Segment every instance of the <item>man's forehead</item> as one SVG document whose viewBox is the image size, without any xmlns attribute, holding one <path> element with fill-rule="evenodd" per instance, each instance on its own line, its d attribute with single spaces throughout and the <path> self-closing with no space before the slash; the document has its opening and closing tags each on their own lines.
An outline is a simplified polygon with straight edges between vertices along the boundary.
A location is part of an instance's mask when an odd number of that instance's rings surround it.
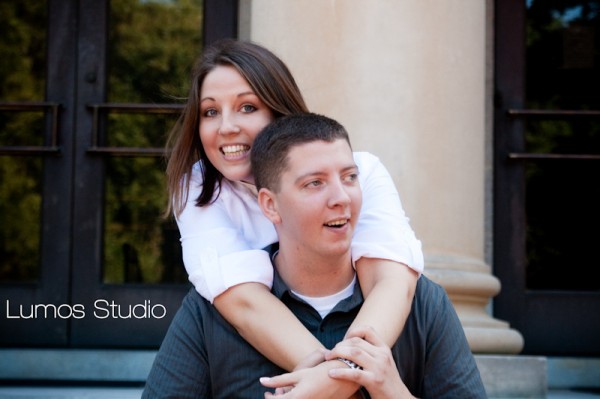
<svg viewBox="0 0 600 399">
<path fill-rule="evenodd" d="M 318 173 L 319 169 L 328 169 L 332 167 L 352 167 L 354 163 L 352 152 L 350 147 L 347 141 L 343 139 L 337 139 L 331 142 L 321 140 L 298 144 L 291 148 L 288 154 L 287 171 L 295 173 Z"/>
</svg>

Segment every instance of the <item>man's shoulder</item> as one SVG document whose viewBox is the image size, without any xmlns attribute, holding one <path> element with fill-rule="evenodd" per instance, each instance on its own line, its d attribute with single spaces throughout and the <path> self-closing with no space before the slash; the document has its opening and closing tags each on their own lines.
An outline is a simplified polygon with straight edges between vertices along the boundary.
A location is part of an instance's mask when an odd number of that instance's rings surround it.
<svg viewBox="0 0 600 399">
<path fill-rule="evenodd" d="M 430 298 L 432 295 L 437 298 L 445 296 L 446 292 L 444 288 L 439 284 L 435 282 L 423 274 L 418 278 L 415 294 L 415 296 Z"/>
<path fill-rule="evenodd" d="M 211 303 L 199 294 L 193 286 L 187 293 L 184 297 L 182 301 L 182 306 L 194 312 L 199 312 L 202 314 L 209 312 L 215 311 Z"/>
<path fill-rule="evenodd" d="M 439 313 L 444 314 L 451 303 L 446 291 L 442 286 L 424 275 L 421 275 L 418 280 L 413 301 L 413 311 L 421 317 L 427 315 L 431 316 L 439 314 Z"/>
<path fill-rule="evenodd" d="M 195 325 L 198 331 L 204 331 L 208 325 L 210 330 L 214 335 L 216 331 L 222 331 L 218 334 L 225 334 L 225 332 L 231 332 L 235 330 L 221 315 L 213 304 L 202 296 L 192 287 L 185 296 L 182 301 L 181 307 L 177 312 L 182 314 L 179 317 L 186 321 L 187 325 Z"/>
</svg>

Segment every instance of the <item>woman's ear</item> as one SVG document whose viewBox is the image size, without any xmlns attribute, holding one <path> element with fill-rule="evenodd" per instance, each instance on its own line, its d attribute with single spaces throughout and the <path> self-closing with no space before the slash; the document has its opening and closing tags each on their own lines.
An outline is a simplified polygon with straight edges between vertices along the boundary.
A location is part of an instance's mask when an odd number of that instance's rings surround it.
<svg viewBox="0 0 600 399">
<path fill-rule="evenodd" d="M 281 218 L 278 211 L 277 203 L 276 194 L 270 190 L 262 187 L 258 193 L 258 203 L 263 213 L 273 224 L 277 224 L 281 222 Z"/>
</svg>

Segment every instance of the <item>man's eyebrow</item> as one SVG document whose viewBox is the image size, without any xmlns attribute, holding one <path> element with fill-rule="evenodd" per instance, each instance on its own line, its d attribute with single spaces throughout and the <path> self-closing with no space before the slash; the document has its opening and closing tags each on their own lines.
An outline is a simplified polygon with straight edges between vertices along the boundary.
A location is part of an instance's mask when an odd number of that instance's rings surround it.
<svg viewBox="0 0 600 399">
<path fill-rule="evenodd" d="M 326 174 L 326 172 L 320 171 L 314 171 L 312 172 L 308 172 L 303 174 L 299 176 L 295 179 L 295 183 L 297 183 L 310 177 L 313 177 L 321 175 Z M 358 171 L 358 167 L 356 164 L 352 164 L 345 167 L 340 170 L 341 173 L 344 173 L 355 170 L 357 173 Z"/>
<path fill-rule="evenodd" d="M 358 166 L 354 163 L 342 169 L 342 172 L 346 172 L 349 171 L 354 170 L 358 171 Z"/>
</svg>

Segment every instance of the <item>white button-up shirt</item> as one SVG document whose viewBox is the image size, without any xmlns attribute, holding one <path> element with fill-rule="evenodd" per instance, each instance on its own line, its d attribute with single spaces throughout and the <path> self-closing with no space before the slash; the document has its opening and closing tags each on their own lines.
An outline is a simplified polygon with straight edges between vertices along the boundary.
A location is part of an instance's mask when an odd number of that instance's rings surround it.
<svg viewBox="0 0 600 399">
<path fill-rule="evenodd" d="M 262 213 L 258 205 L 255 192 L 245 184 L 223 180 L 217 201 L 203 207 L 194 206 L 201 191 L 202 180 L 201 167 L 199 163 L 193 168 L 186 206 L 177 220 L 181 237 L 183 260 L 191 282 L 202 296 L 212 302 L 214 298 L 232 286 L 247 282 L 259 282 L 271 288 L 273 279 L 273 268 L 267 252 L 262 249 L 278 240 L 274 226 Z M 417 239 L 406 216 L 392 178 L 378 158 L 367 152 L 354 152 L 354 158 L 359 170 L 359 180 L 363 196 L 362 208 L 352 242 L 352 257 L 354 262 L 363 257 L 388 259 L 406 264 L 420 274 L 423 270 L 424 264 L 421 242 Z"/>
</svg>

